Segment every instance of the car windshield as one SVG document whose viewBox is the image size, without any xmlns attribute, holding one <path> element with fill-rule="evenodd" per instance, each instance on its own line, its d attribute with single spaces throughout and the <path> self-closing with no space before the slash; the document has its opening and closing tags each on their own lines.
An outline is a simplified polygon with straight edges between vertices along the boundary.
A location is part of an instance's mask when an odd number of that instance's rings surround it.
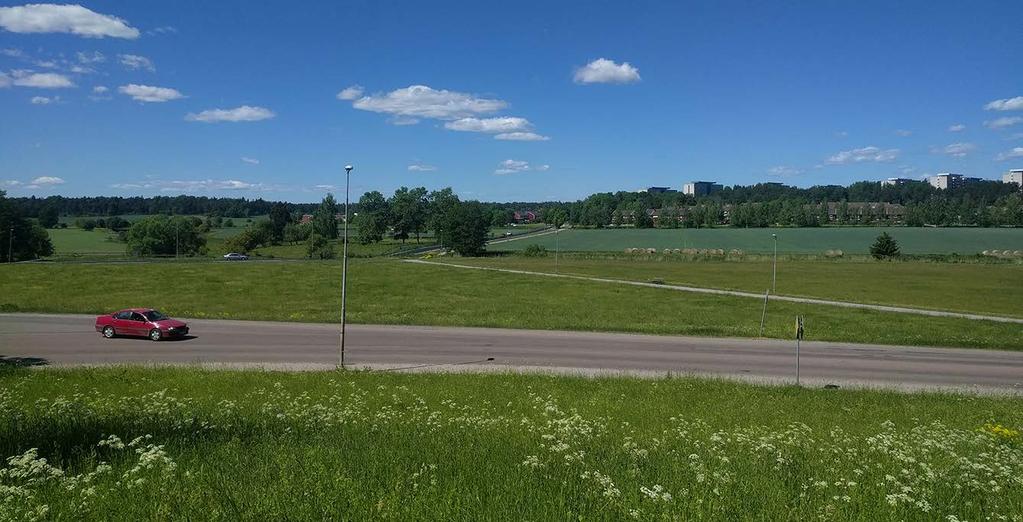
<svg viewBox="0 0 1023 522">
<path fill-rule="evenodd" d="M 152 321 L 159 321 L 163 320 L 168 319 L 168 317 L 156 310 L 151 310 L 143 314 L 147 320 Z"/>
</svg>

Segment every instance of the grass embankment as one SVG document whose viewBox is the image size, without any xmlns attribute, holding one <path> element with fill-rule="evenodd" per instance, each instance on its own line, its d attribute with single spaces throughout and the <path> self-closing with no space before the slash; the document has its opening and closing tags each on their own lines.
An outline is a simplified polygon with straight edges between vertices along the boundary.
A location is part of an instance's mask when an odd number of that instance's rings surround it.
<svg viewBox="0 0 1023 522">
<path fill-rule="evenodd" d="M 896 262 L 882 262 L 871 259 L 851 260 L 805 260 L 783 257 L 777 265 L 777 294 L 843 301 L 1006 316 L 1023 317 L 1023 264 Z M 680 256 L 610 256 L 604 259 L 571 254 L 559 256 L 558 273 L 647 282 L 660 279 L 664 283 L 762 293 L 771 286 L 772 261 L 768 256 L 749 260 L 687 259 Z M 549 253 L 546 257 L 509 256 L 485 258 L 449 258 L 444 261 L 458 264 L 551 273 L 555 270 L 554 254 Z"/>
<path fill-rule="evenodd" d="M 0 371 L 0 485 L 8 495 L 0 505 L 0 518 L 17 520 L 44 513 L 46 518 L 88 520 L 199 519 L 299 520 L 314 519 L 493 520 L 667 519 L 764 520 L 1011 520 L 1023 510 L 1023 444 L 1017 432 L 1023 425 L 1023 403 L 1019 399 L 763 387 L 728 382 L 679 379 L 578 378 L 512 375 L 412 375 L 377 373 L 277 373 L 111 368 L 86 370 Z"/>
<path fill-rule="evenodd" d="M 870 246 L 881 232 L 888 232 L 898 241 L 904 254 L 976 254 L 988 249 L 1011 250 L 1023 250 L 1023 228 L 921 228 L 899 227 L 822 227 L 818 228 L 774 228 L 752 229 L 730 228 L 694 229 L 565 229 L 557 236 L 549 235 L 531 240 L 514 241 L 492 246 L 492 250 L 520 251 L 534 242 L 554 251 L 556 240 L 563 251 L 586 251 L 619 252 L 626 248 L 657 248 L 739 249 L 747 252 L 772 252 L 774 247 L 773 234 L 778 234 L 778 252 L 812 254 L 820 254 L 830 249 L 842 250 L 846 254 L 868 254 Z"/>
<path fill-rule="evenodd" d="M 384 259 L 357 259 L 350 263 L 348 319 L 355 323 L 496 327 L 744 337 L 758 336 L 762 304 L 760 299 L 694 294 L 674 291 L 405 263 Z M 154 306 L 170 314 L 184 317 L 336 322 L 339 306 L 340 262 L 284 262 L 113 264 L 23 264 L 0 267 L 0 311 L 102 313 L 130 306 Z M 805 315 L 807 339 L 888 344 L 973 347 L 1018 350 L 1023 349 L 1020 325 L 889 313 L 827 306 L 774 302 L 769 305 L 764 334 L 769 337 L 791 338 L 793 317 Z"/>
</svg>

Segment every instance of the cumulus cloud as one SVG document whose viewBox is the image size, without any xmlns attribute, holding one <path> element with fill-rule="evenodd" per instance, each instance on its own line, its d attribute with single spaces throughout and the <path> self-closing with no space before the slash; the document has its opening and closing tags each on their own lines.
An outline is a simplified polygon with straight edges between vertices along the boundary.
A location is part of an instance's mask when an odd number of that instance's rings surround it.
<svg viewBox="0 0 1023 522">
<path fill-rule="evenodd" d="M 0 88 L 8 87 L 12 84 L 12 80 L 10 76 L 3 72 L 0 72 Z"/>
<path fill-rule="evenodd" d="M 532 132 L 511 132 L 509 133 L 501 133 L 494 136 L 494 138 L 498 140 L 515 141 L 547 141 L 551 138 Z"/>
<path fill-rule="evenodd" d="M 59 177 L 51 176 L 42 176 L 34 179 L 23 187 L 27 189 L 36 189 L 49 187 L 64 184 L 65 180 Z"/>
<path fill-rule="evenodd" d="M 1001 161 L 1018 158 L 1023 158 L 1023 147 L 1015 147 L 1008 151 L 1001 153 L 996 156 L 996 160 Z"/>
<path fill-rule="evenodd" d="M 91 38 L 111 37 L 115 38 L 136 39 L 140 34 L 138 30 L 128 25 L 126 21 L 114 16 L 97 13 L 79 5 L 35 4 L 10 7 L 0 7 L 0 28 L 16 33 L 68 33 Z"/>
<path fill-rule="evenodd" d="M 337 99 L 342 100 L 354 100 L 362 96 L 364 90 L 362 86 L 356 85 L 352 85 L 342 90 L 336 95 Z"/>
<path fill-rule="evenodd" d="M 975 144 L 959 142 L 957 143 L 953 143 L 941 148 L 932 149 L 932 152 L 944 154 L 954 157 L 959 158 L 967 156 L 971 152 L 976 149 Z"/>
<path fill-rule="evenodd" d="M 993 129 L 999 129 L 1007 127 L 1014 125 L 1023 121 L 1023 117 L 1003 117 L 993 120 L 985 121 L 984 124 L 987 127 Z"/>
<path fill-rule="evenodd" d="M 223 122 L 244 122 L 265 120 L 275 117 L 275 114 L 267 108 L 246 105 L 231 109 L 212 109 L 203 111 L 199 113 L 188 113 L 185 118 L 188 121 L 193 121 L 210 123 Z"/>
<path fill-rule="evenodd" d="M 494 174 L 500 175 L 524 172 L 537 171 L 547 171 L 551 167 L 548 165 L 532 165 L 526 161 L 518 160 L 508 159 L 501 162 L 499 168 L 494 171 Z"/>
<path fill-rule="evenodd" d="M 10 48 L 0 49 L 0 54 L 5 56 L 15 58 L 21 58 L 24 54 L 20 49 Z"/>
<path fill-rule="evenodd" d="M 107 92 L 110 90 L 105 86 L 99 85 L 93 87 L 92 92 L 96 94 L 102 94 Z"/>
<path fill-rule="evenodd" d="M 91 53 L 81 52 L 77 52 L 76 55 L 79 62 L 83 64 L 88 64 L 101 63 L 106 61 L 106 58 L 104 54 L 98 51 L 94 51 Z"/>
<path fill-rule="evenodd" d="M 118 56 L 121 64 L 128 69 L 135 70 L 145 69 L 154 73 L 156 69 L 152 61 L 144 56 L 128 54 L 122 54 Z"/>
<path fill-rule="evenodd" d="M 469 132 L 492 133 L 507 133 L 526 130 L 532 127 L 531 123 L 527 119 L 518 117 L 499 117 L 479 119 L 480 118 L 463 118 L 445 123 L 444 127 L 450 130 Z"/>
<path fill-rule="evenodd" d="M 802 170 L 795 167 L 781 165 L 779 166 L 775 166 L 768 169 L 767 173 L 772 176 L 779 177 L 789 177 L 796 176 L 803 173 Z"/>
<path fill-rule="evenodd" d="M 22 87 L 45 88 L 68 88 L 76 86 L 67 76 L 56 73 L 37 73 L 25 70 L 12 71 L 13 85 Z"/>
<path fill-rule="evenodd" d="M 246 157 L 242 156 L 240 159 L 242 162 L 254 165 L 258 165 L 260 162 L 259 160 L 254 158 Z"/>
<path fill-rule="evenodd" d="M 4 187 L 13 188 L 21 186 L 21 182 L 17 180 L 0 180 L 0 187 Z"/>
<path fill-rule="evenodd" d="M 1016 110 L 1023 110 L 1023 96 L 1020 96 L 1012 98 L 994 100 L 985 105 L 985 110 L 1007 111 Z"/>
<path fill-rule="evenodd" d="M 611 60 L 603 58 L 599 58 L 575 70 L 574 81 L 580 84 L 603 83 L 623 84 L 636 82 L 641 80 L 638 69 L 626 62 L 619 64 Z"/>
<path fill-rule="evenodd" d="M 966 126 L 963 124 L 956 124 L 952 125 L 947 128 L 948 132 L 960 132 L 966 129 Z"/>
<path fill-rule="evenodd" d="M 161 103 L 177 99 L 184 98 L 184 95 L 175 89 L 162 87 L 150 86 L 135 84 L 128 84 L 118 88 L 119 92 L 129 96 L 136 101 Z"/>
<path fill-rule="evenodd" d="M 506 107 L 507 103 L 501 100 L 482 98 L 469 94 L 445 90 L 438 90 L 422 85 L 413 85 L 408 87 L 381 94 L 363 96 L 353 102 L 353 107 L 357 109 L 400 116 L 416 118 L 430 118 L 448 120 L 495 112 Z"/>
<path fill-rule="evenodd" d="M 826 163 L 835 165 L 868 162 L 885 162 L 892 161 L 898 157 L 899 149 L 888 149 L 884 150 L 874 146 L 869 146 L 861 148 L 838 152 L 827 159 Z"/>
<path fill-rule="evenodd" d="M 59 96 L 51 97 L 35 96 L 30 99 L 30 104 L 41 105 L 45 105 L 58 102 L 61 98 Z"/>
<path fill-rule="evenodd" d="M 437 167 L 431 165 L 421 164 L 416 164 L 408 165 L 407 170 L 411 172 L 427 172 L 436 171 Z"/>
</svg>

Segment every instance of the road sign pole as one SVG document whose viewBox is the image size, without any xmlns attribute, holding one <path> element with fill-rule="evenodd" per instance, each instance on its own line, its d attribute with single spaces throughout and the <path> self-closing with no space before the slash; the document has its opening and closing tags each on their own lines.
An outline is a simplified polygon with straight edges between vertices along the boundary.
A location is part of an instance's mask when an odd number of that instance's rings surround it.
<svg viewBox="0 0 1023 522">
<path fill-rule="evenodd" d="M 796 369 L 796 385 L 800 387 L 800 346 L 804 331 L 803 328 L 803 316 L 797 316 L 796 319 Z"/>
<path fill-rule="evenodd" d="M 763 333 L 766 316 L 766 310 L 768 303 L 768 298 L 770 291 L 770 289 L 766 290 L 765 291 L 764 303 L 763 307 L 761 323 L 760 324 L 759 337 L 763 337 Z"/>
</svg>

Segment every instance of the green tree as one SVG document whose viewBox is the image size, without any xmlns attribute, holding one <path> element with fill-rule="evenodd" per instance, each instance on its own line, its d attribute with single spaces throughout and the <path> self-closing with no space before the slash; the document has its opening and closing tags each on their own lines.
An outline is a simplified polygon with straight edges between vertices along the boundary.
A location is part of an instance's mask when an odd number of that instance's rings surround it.
<svg viewBox="0 0 1023 522">
<path fill-rule="evenodd" d="M 411 189 L 403 186 L 396 190 L 390 201 L 391 223 L 395 233 L 395 238 L 405 240 L 413 234 L 417 235 L 417 243 L 421 234 L 426 229 L 428 204 L 427 197 L 427 190 L 422 187 Z"/>
<path fill-rule="evenodd" d="M 306 252 L 309 259 L 333 259 L 336 255 L 333 245 L 326 237 L 314 232 L 308 237 Z"/>
<path fill-rule="evenodd" d="M 312 226 L 313 232 L 329 240 L 338 238 L 338 226 L 337 217 L 338 211 L 337 204 L 332 194 L 328 193 L 324 198 L 319 206 L 314 212 L 312 222 Z"/>
<path fill-rule="evenodd" d="M 643 205 L 637 205 L 634 209 L 634 224 L 635 228 L 646 229 L 653 228 L 654 223 L 652 218 Z"/>
<path fill-rule="evenodd" d="M 386 223 L 377 218 L 377 215 L 373 213 L 361 213 L 352 221 L 358 230 L 358 240 L 360 244 L 366 245 L 381 241 L 386 227 Z"/>
<path fill-rule="evenodd" d="M 59 221 L 59 216 L 57 207 L 52 204 L 46 205 L 38 215 L 38 220 L 40 225 L 45 228 L 54 228 Z"/>
<path fill-rule="evenodd" d="M 284 227 L 284 241 L 290 244 L 295 244 L 307 240 L 312 230 L 311 224 L 290 223 Z"/>
<path fill-rule="evenodd" d="M 448 209 L 442 218 L 443 223 L 438 239 L 442 245 L 453 250 L 461 256 L 478 256 L 484 252 L 489 231 L 489 220 L 485 214 L 482 205 L 474 200 L 457 204 Z"/>
<path fill-rule="evenodd" d="M 5 191 L 0 190 L 0 252 L 2 256 L 0 262 L 17 261 L 24 261 L 52 255 L 54 251 L 53 246 L 45 229 L 23 217 L 20 211 L 6 196 Z"/>
<path fill-rule="evenodd" d="M 894 258 L 900 255 L 900 249 L 896 240 L 890 236 L 887 232 L 883 232 L 876 239 L 874 243 L 870 248 L 871 255 L 877 259 L 889 259 Z"/>
<path fill-rule="evenodd" d="M 162 215 L 156 215 L 142 218 L 131 225 L 126 234 L 126 239 L 129 253 L 136 256 L 182 255 L 187 256 L 202 254 L 206 252 L 206 238 L 200 232 L 191 219 L 179 216 L 173 217 Z"/>
<path fill-rule="evenodd" d="M 278 242 L 284 240 L 284 229 L 291 221 L 291 215 L 288 209 L 288 205 L 284 203 L 274 203 L 271 207 L 269 214 L 269 220 L 272 226 L 271 231 L 274 240 Z"/>
<path fill-rule="evenodd" d="M 459 198 L 454 193 L 450 186 L 441 190 L 430 192 L 427 196 L 427 229 L 433 231 L 436 237 L 440 237 L 444 228 L 446 217 L 454 208 L 460 204 Z"/>
</svg>

